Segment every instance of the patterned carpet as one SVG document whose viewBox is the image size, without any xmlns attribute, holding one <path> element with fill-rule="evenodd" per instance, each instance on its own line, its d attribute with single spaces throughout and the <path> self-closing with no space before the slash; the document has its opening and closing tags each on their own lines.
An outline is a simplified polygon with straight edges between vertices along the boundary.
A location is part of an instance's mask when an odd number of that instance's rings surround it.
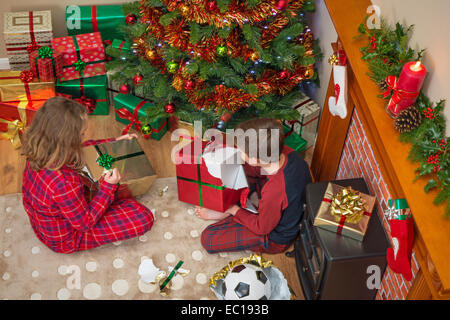
<svg viewBox="0 0 450 320">
<path fill-rule="evenodd" d="M 88 251 L 67 255 L 54 253 L 38 240 L 32 230 L 27 216 L 23 208 L 20 194 L 0 196 L 0 299 L 40 299 L 44 300 L 125 299 L 217 299 L 209 287 L 209 278 L 232 260 L 249 255 L 250 252 L 226 254 L 208 254 L 200 245 L 200 233 L 210 223 L 198 219 L 193 213 L 192 206 L 178 201 L 175 177 L 156 180 L 147 194 L 137 200 L 156 212 L 156 220 L 152 230 L 138 238 L 108 245 Z M 168 297 L 161 296 L 156 285 L 148 284 L 141 281 L 137 271 L 142 260 L 150 257 L 157 267 L 167 272 L 169 266 L 174 267 L 179 260 L 184 260 L 182 268 L 190 271 L 186 276 L 176 275 L 172 281 L 172 287 Z M 169 190 L 160 197 L 160 190 L 167 186 Z"/>
</svg>

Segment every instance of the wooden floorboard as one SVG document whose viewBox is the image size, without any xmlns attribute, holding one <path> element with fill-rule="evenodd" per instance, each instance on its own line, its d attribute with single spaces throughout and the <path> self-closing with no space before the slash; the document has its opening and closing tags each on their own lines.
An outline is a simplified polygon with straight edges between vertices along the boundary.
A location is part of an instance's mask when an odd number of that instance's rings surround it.
<svg viewBox="0 0 450 320">
<path fill-rule="evenodd" d="M 22 175 L 25 163 L 24 157 L 20 155 L 20 149 L 16 150 L 12 147 L 9 141 L 0 140 L 0 195 L 15 193 L 20 193 L 22 185 Z M 159 178 L 170 177 L 175 176 L 175 166 L 171 160 L 171 152 L 172 148 L 178 142 L 171 142 L 171 134 L 166 134 L 159 142 L 151 139 L 146 140 L 141 137 L 138 140 L 149 159 L 155 171 Z M 91 116 L 89 119 L 89 126 L 86 135 L 86 139 L 101 139 L 120 136 L 124 125 L 115 121 L 113 112 L 109 116 Z M 286 257 L 284 253 L 275 255 L 263 255 L 267 260 L 272 260 L 275 266 L 280 269 L 286 278 L 297 299 L 303 299 L 301 287 L 296 270 L 295 259 Z M 306 153 L 305 161 L 310 162 L 312 155 L 312 149 L 308 149 Z"/>
</svg>

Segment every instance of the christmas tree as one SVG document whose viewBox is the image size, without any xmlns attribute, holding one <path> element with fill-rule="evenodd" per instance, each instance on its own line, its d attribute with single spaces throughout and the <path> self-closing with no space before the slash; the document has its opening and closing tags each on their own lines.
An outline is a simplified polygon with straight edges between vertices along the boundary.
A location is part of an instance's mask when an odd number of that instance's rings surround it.
<svg viewBox="0 0 450 320">
<path fill-rule="evenodd" d="M 172 116 L 191 123 L 196 120 L 202 120 L 204 128 L 215 127 L 222 130 L 243 120 L 258 117 L 267 117 L 285 120 L 298 120 L 298 112 L 292 109 L 292 103 L 301 96 L 299 85 L 303 80 L 318 81 L 314 63 L 321 57 L 320 49 L 306 23 L 305 12 L 315 11 L 313 0 L 144 0 L 124 5 L 124 10 L 127 15 L 127 23 L 123 30 L 131 46 L 129 52 L 112 47 L 107 48 L 107 54 L 114 58 L 107 66 L 109 70 L 114 70 L 113 81 L 122 85 L 121 92 L 129 91 L 152 102 L 156 106 L 149 110 L 145 119 L 140 119 L 143 124 Z"/>
</svg>

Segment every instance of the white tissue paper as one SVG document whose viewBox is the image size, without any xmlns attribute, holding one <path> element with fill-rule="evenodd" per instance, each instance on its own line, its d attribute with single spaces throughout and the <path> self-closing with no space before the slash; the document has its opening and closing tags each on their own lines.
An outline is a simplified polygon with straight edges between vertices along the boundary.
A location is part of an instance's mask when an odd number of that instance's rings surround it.
<svg viewBox="0 0 450 320">
<path fill-rule="evenodd" d="M 141 278 L 142 281 L 148 284 L 149 283 L 154 283 L 156 282 L 156 278 L 161 274 L 166 273 L 155 266 L 152 259 L 144 259 L 141 263 L 138 270 L 138 273 Z"/>
<path fill-rule="evenodd" d="M 227 188 L 237 190 L 248 187 L 247 179 L 246 178 L 243 167 L 238 161 L 240 158 L 238 149 L 230 147 L 222 147 L 214 149 L 215 150 L 205 152 L 202 157 L 207 167 L 209 173 L 214 177 L 222 180 L 223 185 Z"/>
</svg>

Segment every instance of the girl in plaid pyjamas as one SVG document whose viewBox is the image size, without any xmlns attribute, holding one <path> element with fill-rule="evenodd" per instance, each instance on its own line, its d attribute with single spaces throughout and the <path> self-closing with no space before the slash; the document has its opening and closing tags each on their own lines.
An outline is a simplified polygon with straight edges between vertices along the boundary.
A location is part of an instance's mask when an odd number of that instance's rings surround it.
<svg viewBox="0 0 450 320">
<path fill-rule="evenodd" d="M 23 176 L 23 205 L 29 217 L 32 228 L 38 238 L 53 251 L 61 253 L 69 253 L 94 248 L 109 243 L 136 237 L 150 230 L 154 221 L 153 213 L 130 196 L 118 193 L 119 174 L 116 169 L 106 175 L 99 183 L 95 194 L 90 198 L 91 190 L 95 184 L 82 174 L 81 170 L 84 166 L 81 150 L 83 146 L 117 140 L 113 139 L 81 142 L 87 125 L 87 113 L 85 107 L 71 100 L 60 97 L 55 97 L 48 100 L 36 114 L 30 128 L 26 130 L 22 153 L 26 156 L 27 161 Z M 132 139 L 134 135 L 126 135 L 116 139 Z"/>
</svg>

